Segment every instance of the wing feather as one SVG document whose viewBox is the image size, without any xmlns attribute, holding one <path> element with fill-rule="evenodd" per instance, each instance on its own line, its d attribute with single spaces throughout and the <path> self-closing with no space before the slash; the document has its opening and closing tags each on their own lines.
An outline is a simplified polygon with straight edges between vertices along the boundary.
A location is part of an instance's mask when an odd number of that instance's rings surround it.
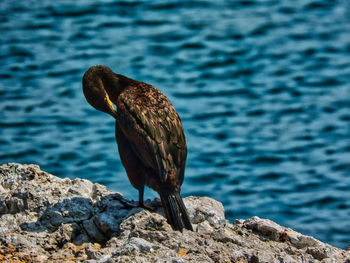
<svg viewBox="0 0 350 263">
<path fill-rule="evenodd" d="M 158 173 L 162 182 L 166 181 L 169 173 L 176 175 L 176 179 L 181 185 L 183 180 L 187 149 L 184 131 L 179 117 L 169 100 L 159 91 L 151 85 L 140 87 L 131 87 L 122 92 L 119 96 L 117 103 L 118 117 L 117 121 L 121 129 L 139 158 L 146 166 L 151 168 Z"/>
</svg>

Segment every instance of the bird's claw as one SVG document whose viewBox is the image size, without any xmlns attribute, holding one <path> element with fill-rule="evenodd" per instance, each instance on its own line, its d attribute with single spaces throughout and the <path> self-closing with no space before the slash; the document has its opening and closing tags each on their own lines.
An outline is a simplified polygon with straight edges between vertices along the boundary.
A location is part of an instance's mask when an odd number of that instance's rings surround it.
<svg viewBox="0 0 350 263">
<path fill-rule="evenodd" d="M 160 206 L 161 208 L 161 205 L 160 198 L 155 198 L 154 200 L 150 200 L 150 199 L 145 200 L 142 204 L 138 204 L 140 205 L 138 206 L 146 209 L 150 211 L 156 211 Z"/>
<path fill-rule="evenodd" d="M 138 203 L 137 202 L 128 200 L 123 197 L 124 196 L 119 195 L 115 195 L 114 198 L 115 199 L 117 200 L 124 205 L 124 207 L 131 209 L 134 208 L 138 207 Z"/>
<path fill-rule="evenodd" d="M 162 205 L 160 201 L 160 198 L 154 198 L 154 200 L 152 200 L 148 199 L 143 202 L 141 202 L 131 201 L 124 198 L 123 196 L 119 195 L 115 195 L 113 198 L 117 200 L 124 205 L 124 207 L 128 208 L 129 209 L 136 208 L 138 207 L 146 209 L 150 211 L 156 211 L 159 207 L 163 206 Z"/>
</svg>

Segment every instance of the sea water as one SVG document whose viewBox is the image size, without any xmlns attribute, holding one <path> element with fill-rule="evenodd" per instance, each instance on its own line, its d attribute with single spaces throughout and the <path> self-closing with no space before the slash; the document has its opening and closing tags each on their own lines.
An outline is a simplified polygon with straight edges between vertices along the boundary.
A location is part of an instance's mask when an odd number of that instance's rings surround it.
<svg viewBox="0 0 350 263">
<path fill-rule="evenodd" d="M 80 177 L 106 185 L 109 189 L 121 192 L 129 198 L 137 199 L 137 191 L 130 185 L 119 158 L 114 136 L 114 121 L 111 117 L 92 108 L 85 100 L 81 87 L 82 74 L 92 65 L 101 64 L 109 66 L 113 71 L 154 85 L 169 97 L 181 117 L 187 138 L 188 154 L 185 178 L 182 188 L 182 195 L 209 196 L 223 202 L 228 220 L 256 216 L 272 219 L 278 223 L 342 248 L 350 242 L 350 2 L 346 0 L 331 1 L 321 0 L 289 0 L 191 1 L 177 0 L 155 1 L 87 1 L 83 0 L 59 1 L 24 1 L 2 0 L 0 4 L 0 162 L 37 163 L 44 170 L 61 177 Z M 145 198 L 153 198 L 157 194 L 147 190 Z"/>
</svg>

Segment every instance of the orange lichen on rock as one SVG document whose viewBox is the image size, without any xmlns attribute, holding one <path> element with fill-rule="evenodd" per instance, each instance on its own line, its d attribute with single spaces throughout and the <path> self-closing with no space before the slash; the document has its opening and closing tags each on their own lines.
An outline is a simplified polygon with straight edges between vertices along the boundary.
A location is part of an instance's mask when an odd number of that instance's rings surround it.
<svg viewBox="0 0 350 263">
<path fill-rule="evenodd" d="M 31 262 L 35 262 L 39 261 L 37 259 L 38 255 L 33 254 L 35 253 L 22 252 L 17 249 L 11 244 L 5 244 L 1 243 L 0 250 L 0 262 L 14 263 Z"/>
<path fill-rule="evenodd" d="M 188 250 L 186 251 L 182 249 L 179 249 L 179 253 L 178 251 L 179 255 L 183 256 L 187 255 Z"/>
</svg>

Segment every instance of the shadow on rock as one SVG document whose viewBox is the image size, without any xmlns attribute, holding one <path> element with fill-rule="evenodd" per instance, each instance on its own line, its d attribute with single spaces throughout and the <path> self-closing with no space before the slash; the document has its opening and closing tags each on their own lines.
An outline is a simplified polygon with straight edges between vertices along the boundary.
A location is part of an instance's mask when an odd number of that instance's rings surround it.
<svg viewBox="0 0 350 263">
<path fill-rule="evenodd" d="M 135 208 L 131 209 L 125 206 L 120 200 L 124 199 L 119 193 L 103 196 L 100 201 L 94 202 L 91 198 L 78 197 L 74 197 L 70 199 L 66 199 L 49 207 L 40 214 L 36 222 L 26 222 L 19 225 L 23 231 L 34 232 L 47 232 L 52 233 L 57 232 L 58 241 L 62 247 L 66 242 L 71 242 L 77 245 L 87 242 L 97 242 L 103 244 L 113 236 L 118 236 L 121 222 L 139 210 Z"/>
</svg>

